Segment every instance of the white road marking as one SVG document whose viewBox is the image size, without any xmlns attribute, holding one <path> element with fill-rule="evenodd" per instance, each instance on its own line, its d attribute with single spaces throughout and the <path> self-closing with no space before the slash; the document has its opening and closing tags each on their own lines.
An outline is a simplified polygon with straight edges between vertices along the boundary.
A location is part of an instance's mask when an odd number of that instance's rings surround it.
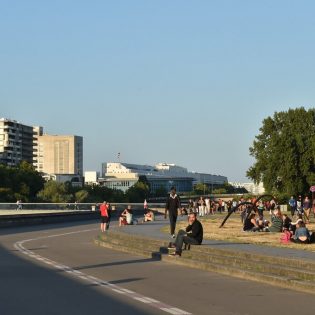
<svg viewBox="0 0 315 315">
<path fill-rule="evenodd" d="M 131 294 L 135 294 L 136 293 L 132 291 L 127 289 L 122 289 L 123 292 Z"/>
<path fill-rule="evenodd" d="M 84 230 L 46 236 L 30 239 L 19 241 L 14 244 L 15 249 L 16 249 L 21 253 L 31 258 L 54 267 L 54 268 L 62 270 L 72 275 L 72 276 L 88 282 L 88 283 L 106 288 L 118 294 L 123 294 L 128 297 L 137 301 L 153 307 L 170 314 L 179 315 L 191 315 L 193 314 L 163 303 L 152 298 L 144 296 L 135 292 L 123 288 L 117 285 L 111 283 L 83 273 L 70 267 L 51 260 L 34 253 L 30 250 L 26 249 L 23 245 L 28 242 L 51 238 L 59 237 L 88 232 L 94 231 L 97 229 L 90 229 L 88 230 Z"/>
<path fill-rule="evenodd" d="M 113 291 L 120 294 L 126 294 L 122 291 L 117 289 L 112 289 L 112 291 Z"/>
<path fill-rule="evenodd" d="M 136 297 L 134 297 L 134 299 L 143 303 L 147 303 L 145 304 L 153 303 L 151 301 L 146 298 Z"/>
<path fill-rule="evenodd" d="M 162 308 L 160 309 L 168 313 L 176 315 L 188 315 L 191 314 L 184 311 L 177 308 Z"/>
</svg>

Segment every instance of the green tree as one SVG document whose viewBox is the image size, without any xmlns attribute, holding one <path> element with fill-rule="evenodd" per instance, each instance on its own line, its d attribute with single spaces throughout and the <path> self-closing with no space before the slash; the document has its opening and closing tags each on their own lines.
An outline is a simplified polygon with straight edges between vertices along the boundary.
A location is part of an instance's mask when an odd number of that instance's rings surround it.
<svg viewBox="0 0 315 315">
<path fill-rule="evenodd" d="M 12 202 L 17 200 L 14 195 L 14 194 L 10 188 L 6 188 L 0 187 L 0 201 L 5 202 Z"/>
<path fill-rule="evenodd" d="M 84 188 L 88 193 L 88 195 L 86 201 L 87 202 L 99 203 L 104 201 L 113 202 L 123 202 L 126 200 L 125 195 L 123 192 L 124 191 L 111 189 L 110 188 L 97 185 L 93 185 L 89 186 L 85 186 Z"/>
<path fill-rule="evenodd" d="M 315 109 L 306 110 L 302 107 L 295 109 L 291 109 L 286 112 L 275 113 L 273 117 L 269 117 L 265 119 L 258 135 L 250 148 L 250 153 L 256 160 L 254 164 L 247 172 L 247 176 L 257 183 L 262 182 L 268 192 L 283 194 L 298 194 L 307 192 L 310 186 L 314 184 L 315 176 Z"/>
<path fill-rule="evenodd" d="M 213 194 L 226 194 L 227 192 L 228 191 L 224 188 L 217 188 L 213 190 Z"/>
<path fill-rule="evenodd" d="M 165 197 L 167 194 L 167 189 L 163 186 L 158 187 L 155 191 L 154 196 L 157 197 Z"/>
<path fill-rule="evenodd" d="M 21 199 L 24 201 L 32 201 L 36 200 L 36 196 L 39 191 L 44 188 L 44 181 L 41 175 L 35 170 L 33 166 L 25 161 L 23 161 L 16 167 L 11 167 L 4 165 L 0 165 L 0 188 L 4 189 L 8 189 L 9 193 L 7 195 L 1 194 L 0 199 L 1 201 L 8 202 L 16 201 L 16 199 Z"/>
<path fill-rule="evenodd" d="M 88 191 L 84 190 L 80 190 L 75 193 L 75 200 L 80 203 L 82 202 L 86 202 L 88 199 L 89 195 Z"/>
<path fill-rule="evenodd" d="M 138 180 L 138 182 L 127 190 L 125 194 L 128 202 L 143 202 L 147 197 L 149 195 L 150 189 L 149 187 L 145 182 Z"/>
<path fill-rule="evenodd" d="M 46 182 L 44 186 L 44 189 L 39 192 L 38 194 L 38 198 L 42 201 L 46 202 L 61 203 L 71 202 L 72 198 L 73 200 L 73 195 L 69 193 L 64 183 L 59 183 L 55 181 L 51 180 L 51 181 Z"/>
<path fill-rule="evenodd" d="M 209 189 L 207 185 L 203 183 L 199 183 L 194 186 L 194 193 L 200 195 L 204 194 L 208 194 L 209 193 Z"/>
</svg>

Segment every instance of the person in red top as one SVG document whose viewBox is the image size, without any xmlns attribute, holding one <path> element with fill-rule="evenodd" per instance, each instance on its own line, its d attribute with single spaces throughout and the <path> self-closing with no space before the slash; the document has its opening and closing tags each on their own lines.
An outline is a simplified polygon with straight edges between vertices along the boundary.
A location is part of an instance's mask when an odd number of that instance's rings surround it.
<svg viewBox="0 0 315 315">
<path fill-rule="evenodd" d="M 107 228 L 109 221 L 109 207 L 108 202 L 107 204 L 105 200 L 100 206 L 101 222 L 101 232 L 105 232 L 107 229 Z"/>
</svg>

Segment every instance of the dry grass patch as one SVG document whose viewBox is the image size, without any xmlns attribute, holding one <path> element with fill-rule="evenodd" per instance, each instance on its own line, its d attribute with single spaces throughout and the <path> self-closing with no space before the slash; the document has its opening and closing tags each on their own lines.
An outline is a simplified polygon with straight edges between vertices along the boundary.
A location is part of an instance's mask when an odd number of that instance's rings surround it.
<svg viewBox="0 0 315 315">
<path fill-rule="evenodd" d="M 232 214 L 225 224 L 223 228 L 219 228 L 226 214 L 217 214 L 212 216 L 208 216 L 205 218 L 199 218 L 203 225 L 204 231 L 204 239 L 215 240 L 223 240 L 231 242 L 254 244 L 258 244 L 276 247 L 285 247 L 305 250 L 310 251 L 315 251 L 315 244 L 294 244 L 296 243 L 281 244 L 280 241 L 281 233 L 255 232 L 242 232 L 242 225 L 239 213 Z M 184 229 L 187 225 L 187 221 L 183 221 L 177 223 L 177 230 Z M 312 222 L 309 224 L 307 226 L 310 231 L 315 231 L 315 227 L 314 218 L 311 218 Z M 169 227 L 167 226 L 163 228 L 163 232 L 169 232 Z M 267 215 L 267 219 L 271 220 L 270 219 Z"/>
</svg>

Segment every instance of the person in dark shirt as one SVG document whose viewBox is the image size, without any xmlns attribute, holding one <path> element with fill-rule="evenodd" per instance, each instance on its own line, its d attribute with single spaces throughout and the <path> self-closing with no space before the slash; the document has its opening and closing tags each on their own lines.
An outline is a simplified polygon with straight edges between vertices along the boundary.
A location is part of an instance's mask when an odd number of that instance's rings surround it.
<svg viewBox="0 0 315 315">
<path fill-rule="evenodd" d="M 167 199 L 165 209 L 165 219 L 167 215 L 167 211 L 169 213 L 170 227 L 170 231 L 172 238 L 175 238 L 175 231 L 177 218 L 178 214 L 178 210 L 180 207 L 180 201 L 179 197 L 176 193 L 176 189 L 177 188 L 173 187 L 171 188 L 171 192 Z"/>
<path fill-rule="evenodd" d="M 184 243 L 186 244 L 199 245 L 202 243 L 203 239 L 203 229 L 202 224 L 198 221 L 196 217 L 196 213 L 190 213 L 188 219 L 189 225 L 187 226 L 185 232 L 184 230 L 180 230 L 177 235 L 175 242 L 176 243 L 170 244 L 171 249 L 172 248 L 176 248 L 176 249 L 175 253 L 171 256 L 180 256 L 182 252 L 182 248 Z"/>
<path fill-rule="evenodd" d="M 289 230 L 291 229 L 291 225 L 292 221 L 288 216 L 289 215 L 284 214 L 282 215 L 283 225 L 283 230 Z"/>
<path fill-rule="evenodd" d="M 256 220 L 256 214 L 254 213 L 252 213 L 245 219 L 243 227 L 243 231 L 247 231 L 255 232 L 260 230 L 260 228 Z"/>
</svg>

